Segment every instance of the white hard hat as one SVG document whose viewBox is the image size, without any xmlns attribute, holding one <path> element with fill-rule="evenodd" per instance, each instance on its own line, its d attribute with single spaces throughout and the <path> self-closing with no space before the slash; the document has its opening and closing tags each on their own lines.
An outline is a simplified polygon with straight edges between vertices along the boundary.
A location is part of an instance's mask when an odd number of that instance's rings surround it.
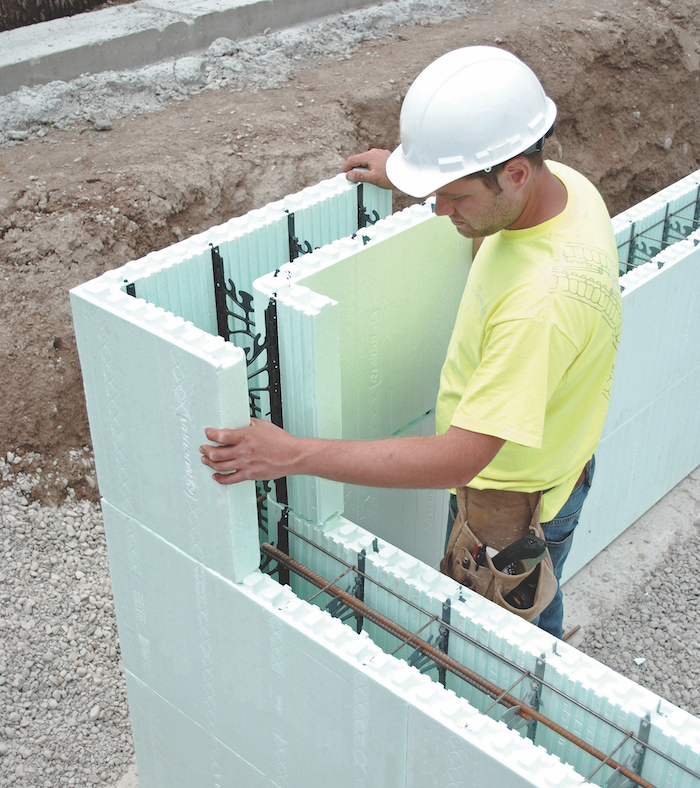
<svg viewBox="0 0 700 788">
<path fill-rule="evenodd" d="M 493 167 L 531 149 L 540 149 L 554 122 L 557 106 L 545 94 L 539 81 L 531 69 L 511 53 L 495 47 L 473 46 L 452 51 L 435 60 L 417 77 L 407 93 L 402 106 L 400 120 L 401 145 L 390 155 L 386 167 L 388 177 L 397 188 L 411 196 L 422 197 L 461 177 Z"/>
</svg>

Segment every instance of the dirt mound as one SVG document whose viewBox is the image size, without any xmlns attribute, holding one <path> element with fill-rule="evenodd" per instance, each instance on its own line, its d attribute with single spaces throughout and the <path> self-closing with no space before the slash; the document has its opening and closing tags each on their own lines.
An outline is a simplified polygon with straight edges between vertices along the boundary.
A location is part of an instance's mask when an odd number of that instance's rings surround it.
<svg viewBox="0 0 700 788">
<path fill-rule="evenodd" d="M 285 86 L 256 92 L 235 87 L 208 90 L 153 114 L 113 121 L 111 130 L 97 131 L 93 122 L 53 131 L 0 150 L 0 372 L 5 397 L 0 414 L 0 449 L 28 456 L 33 452 L 43 455 L 43 478 L 31 494 L 44 500 L 62 498 L 70 487 L 79 495 L 96 496 L 89 458 L 90 441 L 67 290 L 119 265 L 335 174 L 346 156 L 368 145 L 396 145 L 400 102 L 416 73 L 447 50 L 474 43 L 496 44 L 514 51 L 536 71 L 559 108 L 558 123 L 547 154 L 579 169 L 599 186 L 613 215 L 700 167 L 700 92 L 698 2 L 610 0 L 592 11 L 574 2 L 496 1 L 484 12 L 456 22 L 399 28 L 384 38 L 359 44 L 350 57 L 333 55 L 299 61 Z M 62 472 L 49 479 L 46 470 L 55 460 Z"/>
</svg>

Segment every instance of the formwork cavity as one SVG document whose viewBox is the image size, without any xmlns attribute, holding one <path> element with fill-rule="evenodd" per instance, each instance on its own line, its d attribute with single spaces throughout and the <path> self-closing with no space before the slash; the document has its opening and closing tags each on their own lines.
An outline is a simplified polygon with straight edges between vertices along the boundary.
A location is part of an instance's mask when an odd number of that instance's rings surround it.
<svg viewBox="0 0 700 788">
<path fill-rule="evenodd" d="M 298 435 L 361 439 L 430 433 L 438 376 L 471 259 L 471 245 L 426 203 L 390 217 L 389 192 L 350 184 L 341 176 L 101 276 L 71 292 L 107 534 L 117 613 L 142 788 L 219 785 L 340 786 L 508 785 L 620 787 L 639 774 L 637 785 L 699 786 L 700 728 L 692 717 L 436 572 L 444 537 L 446 497 L 441 491 L 382 491 L 299 477 L 275 484 L 218 486 L 198 458 L 206 426 L 244 426 L 252 415 L 271 418 Z M 597 455 L 597 475 L 568 563 L 570 575 L 588 561 L 700 462 L 700 419 L 694 407 L 699 391 L 698 294 L 697 173 L 614 219 L 621 255 L 624 325 L 608 419 Z M 314 575 L 298 575 L 294 560 Z M 646 243 L 648 262 L 637 254 Z"/>
<path fill-rule="evenodd" d="M 648 262 L 664 250 L 689 236 L 700 227 L 700 172 L 694 172 L 615 217 L 613 221 L 620 263 L 620 273 L 626 273 Z"/>
<path fill-rule="evenodd" d="M 299 563 L 366 603 L 371 609 L 415 635 L 413 639 L 398 637 L 355 611 L 332 592 L 294 574 L 291 585 L 298 597 L 312 602 L 358 631 L 364 631 L 384 652 L 396 656 L 468 702 L 470 706 L 534 742 L 598 786 L 634 785 L 602 759 L 605 755 L 640 775 L 640 785 L 669 786 L 700 786 L 700 721 L 576 650 L 461 587 L 457 583 L 340 516 L 318 527 L 291 515 L 288 521 L 290 552 Z M 483 679 L 481 683 L 452 673 L 422 649 L 418 637 Z M 519 704 L 536 709 L 554 725 L 518 716 Z M 683 729 L 682 741 L 671 746 L 672 732 Z M 558 725 L 574 737 L 560 734 Z"/>
</svg>

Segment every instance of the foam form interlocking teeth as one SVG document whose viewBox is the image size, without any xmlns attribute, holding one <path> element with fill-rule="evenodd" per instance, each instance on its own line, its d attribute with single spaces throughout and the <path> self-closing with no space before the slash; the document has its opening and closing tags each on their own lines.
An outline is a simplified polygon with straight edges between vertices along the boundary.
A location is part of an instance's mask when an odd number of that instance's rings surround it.
<svg viewBox="0 0 700 788">
<path fill-rule="evenodd" d="M 288 217 L 290 212 L 295 213 L 296 226 L 295 231 L 303 243 L 320 246 L 354 232 L 357 226 L 357 186 L 340 175 L 218 226 L 126 265 L 107 275 L 114 281 L 135 283 L 137 295 L 176 312 L 208 332 L 216 333 L 216 319 L 213 309 L 213 284 L 211 280 L 211 246 L 219 247 L 224 261 L 225 277 L 233 279 L 239 291 L 249 291 L 255 278 L 278 267 L 289 259 Z M 383 217 L 391 212 L 391 194 L 372 185 L 365 187 L 364 200 Z"/>
<path fill-rule="evenodd" d="M 675 212 L 682 218 L 695 219 L 694 209 L 700 194 L 700 171 L 696 171 L 613 218 L 612 222 L 617 241 L 620 261 L 623 265 L 628 263 L 631 234 L 642 236 L 641 243 L 645 245 L 651 240 L 669 242 L 663 236 L 666 218 Z M 643 232 L 654 225 L 651 234 Z"/>
</svg>

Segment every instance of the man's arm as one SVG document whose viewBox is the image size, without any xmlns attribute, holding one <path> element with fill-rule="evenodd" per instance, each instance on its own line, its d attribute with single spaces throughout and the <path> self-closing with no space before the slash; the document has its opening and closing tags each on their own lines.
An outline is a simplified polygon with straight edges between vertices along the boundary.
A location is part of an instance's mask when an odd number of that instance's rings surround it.
<svg viewBox="0 0 700 788">
<path fill-rule="evenodd" d="M 271 479 L 300 474 L 310 475 L 347 483 L 378 487 L 443 489 L 465 485 L 493 459 L 505 441 L 499 438 L 454 427 L 438 436 L 389 438 L 376 441 L 345 441 L 295 437 L 266 421 L 253 419 L 249 427 L 238 429 L 206 429 L 208 440 L 224 445 L 215 446 L 206 444 L 200 447 L 203 462 L 215 471 L 213 478 L 223 485 L 254 479 Z"/>
</svg>

